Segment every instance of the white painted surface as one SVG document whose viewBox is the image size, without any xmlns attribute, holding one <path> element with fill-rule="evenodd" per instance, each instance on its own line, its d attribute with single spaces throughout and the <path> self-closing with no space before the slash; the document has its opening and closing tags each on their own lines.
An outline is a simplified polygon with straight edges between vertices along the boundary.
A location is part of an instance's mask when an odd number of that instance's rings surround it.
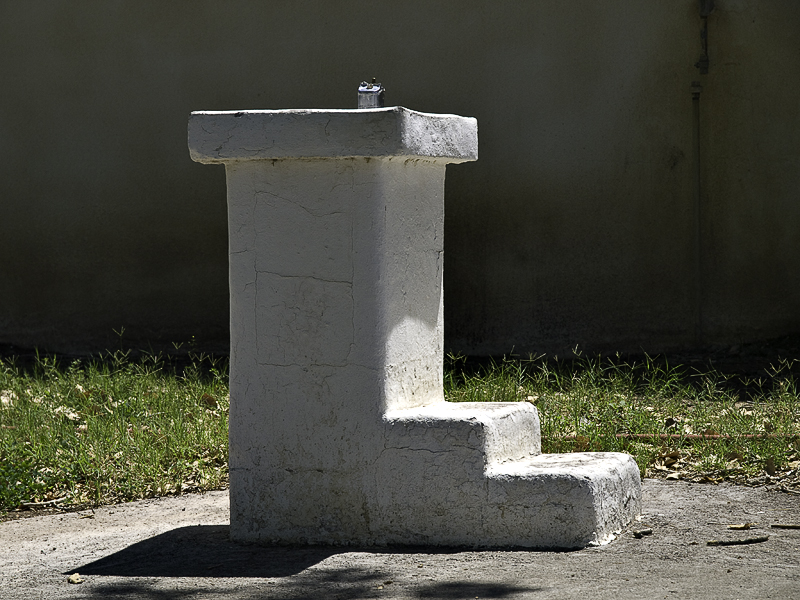
<svg viewBox="0 0 800 600">
<path fill-rule="evenodd" d="M 452 115 L 435 115 L 409 110 L 401 106 L 367 110 L 347 109 L 305 109 L 192 112 L 189 122 L 192 159 L 200 162 L 215 163 L 239 160 L 290 158 L 400 157 L 421 158 L 447 163 L 456 163 L 478 160 L 477 119 Z"/>
<path fill-rule="evenodd" d="M 477 158 L 477 122 L 473 119 L 394 108 L 362 111 L 264 111 L 192 113 L 189 142 L 194 160 L 225 164 L 228 184 L 231 315 L 230 503 L 233 539 L 295 543 L 576 546 L 603 542 L 638 511 L 640 491 L 637 466 L 627 455 L 540 456 L 539 416 L 528 403 L 445 404 L 442 386 L 443 342 L 442 278 L 444 165 Z"/>
</svg>

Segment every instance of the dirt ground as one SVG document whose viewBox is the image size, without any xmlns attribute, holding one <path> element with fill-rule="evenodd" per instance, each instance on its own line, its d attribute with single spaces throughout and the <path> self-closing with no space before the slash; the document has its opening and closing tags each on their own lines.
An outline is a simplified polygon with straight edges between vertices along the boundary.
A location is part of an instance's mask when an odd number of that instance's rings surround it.
<svg viewBox="0 0 800 600">
<path fill-rule="evenodd" d="M 225 491 L 136 502 L 73 513 L 53 514 L 0 523 L 0 599 L 117 598 L 133 600 L 299 598 L 390 598 L 394 599 L 553 598 L 715 598 L 800 598 L 800 529 L 776 529 L 772 524 L 800 524 L 800 496 L 759 488 L 650 480 L 645 481 L 642 518 L 606 546 L 567 552 L 507 550 L 476 551 L 397 548 L 264 547 L 231 543 L 228 538 L 228 497 Z M 709 546 L 707 540 L 730 540 L 770 536 L 767 541 L 747 545 Z M 756 523 L 749 531 L 729 531 L 727 524 Z M 636 539 L 631 530 L 652 529 L 652 534 Z M 77 572 L 84 583 L 68 584 L 68 576 Z"/>
</svg>

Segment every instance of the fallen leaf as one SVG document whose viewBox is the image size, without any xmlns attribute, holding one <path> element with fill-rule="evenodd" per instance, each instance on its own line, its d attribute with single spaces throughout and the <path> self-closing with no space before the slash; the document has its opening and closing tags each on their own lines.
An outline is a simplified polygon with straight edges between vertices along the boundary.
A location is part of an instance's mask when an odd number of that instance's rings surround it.
<svg viewBox="0 0 800 600">
<path fill-rule="evenodd" d="M 80 420 L 80 415 L 76 412 L 65 406 L 59 406 L 54 409 L 54 414 L 59 414 L 70 420 L 76 421 Z"/>
<path fill-rule="evenodd" d="M 765 470 L 768 475 L 773 476 L 777 473 L 774 457 L 769 457 L 766 461 L 765 466 Z"/>
<path fill-rule="evenodd" d="M 13 390 L 2 390 L 0 393 L 0 407 L 5 408 L 12 408 L 15 400 L 18 398 Z"/>
<path fill-rule="evenodd" d="M 218 405 L 217 401 L 214 397 L 207 393 L 205 393 L 201 396 L 200 401 L 208 407 L 213 409 L 217 407 Z"/>
<path fill-rule="evenodd" d="M 575 442 L 575 446 L 574 450 L 578 452 L 585 451 L 590 446 L 590 441 L 587 437 L 583 436 L 576 436 L 574 442 Z"/>
<path fill-rule="evenodd" d="M 728 529 L 733 530 L 748 530 L 757 523 L 747 522 L 747 523 L 737 524 L 728 525 Z"/>
</svg>

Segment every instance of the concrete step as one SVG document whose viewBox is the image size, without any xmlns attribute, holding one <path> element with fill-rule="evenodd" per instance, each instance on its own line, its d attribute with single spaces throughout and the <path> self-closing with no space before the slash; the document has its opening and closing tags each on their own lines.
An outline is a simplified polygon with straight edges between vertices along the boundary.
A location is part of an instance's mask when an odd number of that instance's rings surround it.
<svg viewBox="0 0 800 600">
<path fill-rule="evenodd" d="M 528 402 L 468 403 L 440 402 L 429 406 L 391 411 L 385 415 L 386 448 L 424 449 L 431 452 L 444 453 L 455 453 L 451 460 L 472 465 L 481 473 L 491 466 L 511 460 L 524 459 L 537 455 L 541 452 L 540 425 L 537 409 Z"/>
<path fill-rule="evenodd" d="M 486 547 L 574 548 L 607 543 L 640 512 L 641 484 L 638 467 L 630 455 L 619 453 L 540 454 L 540 435 L 538 413 L 529 403 L 444 403 L 426 407 L 392 412 L 385 417 L 385 446 L 375 464 L 373 498 L 368 510 L 375 543 Z"/>
<path fill-rule="evenodd" d="M 605 544 L 614 538 L 614 534 L 626 526 L 641 512 L 641 480 L 638 467 L 632 456 L 621 453 L 569 453 L 565 454 L 543 454 L 523 460 L 509 461 L 489 468 L 486 473 L 487 491 L 487 506 L 495 509 L 485 511 L 484 521 L 493 535 L 503 539 L 509 545 L 571 548 Z"/>
</svg>

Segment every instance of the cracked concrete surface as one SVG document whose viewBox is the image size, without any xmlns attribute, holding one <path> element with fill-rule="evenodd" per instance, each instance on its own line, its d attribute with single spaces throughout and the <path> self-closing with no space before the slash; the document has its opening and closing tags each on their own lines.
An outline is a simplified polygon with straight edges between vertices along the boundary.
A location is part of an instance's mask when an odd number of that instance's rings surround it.
<svg viewBox="0 0 800 600">
<path fill-rule="evenodd" d="M 533 551 L 516 549 L 486 550 L 413 548 L 260 546 L 233 542 L 229 539 L 228 495 L 225 491 L 141 501 L 75 513 L 55 514 L 0 523 L 0 598 L 14 600 L 118 598 L 128 600 L 226 599 L 231 600 L 328 598 L 413 600 L 423 598 L 458 599 L 586 599 L 610 600 L 738 598 L 744 600 L 800 598 L 800 530 L 771 529 L 772 523 L 800 523 L 799 497 L 757 488 L 644 480 L 642 518 L 607 545 L 569 552 Z M 706 541 L 736 537 L 770 535 L 766 543 L 710 548 Z M 751 532 L 729 531 L 727 524 L 756 522 Z M 630 529 L 652 528 L 653 534 L 636 540 Z M 67 575 L 78 571 L 85 583 L 70 586 Z"/>
</svg>

